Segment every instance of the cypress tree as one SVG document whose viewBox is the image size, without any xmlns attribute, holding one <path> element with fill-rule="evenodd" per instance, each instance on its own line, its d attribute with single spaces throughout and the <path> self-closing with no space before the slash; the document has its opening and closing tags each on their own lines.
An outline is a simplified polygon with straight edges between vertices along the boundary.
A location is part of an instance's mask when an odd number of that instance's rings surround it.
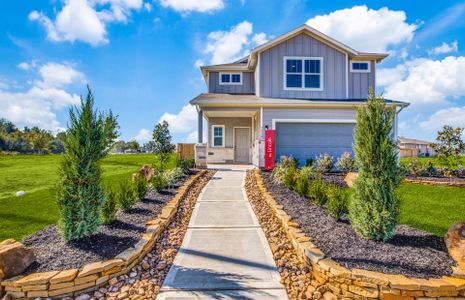
<svg viewBox="0 0 465 300">
<path fill-rule="evenodd" d="M 402 178 L 401 172 L 398 163 L 398 151 L 393 135 L 396 106 L 386 106 L 383 97 L 376 97 L 371 90 L 367 103 L 368 104 L 357 109 L 357 121 L 355 129 L 355 143 L 354 147 L 356 163 L 359 168 L 359 175 L 355 185 L 355 193 L 349 207 L 350 221 L 357 234 L 364 238 L 383 241 L 388 240 L 394 235 L 399 213 L 399 201 L 396 190 Z"/>
<path fill-rule="evenodd" d="M 92 93 L 89 87 L 86 101 L 81 100 L 81 106 L 69 109 L 70 122 L 64 142 L 65 150 L 59 169 L 60 177 L 58 188 L 57 200 L 60 211 L 60 218 L 58 225 L 63 238 L 67 241 L 75 240 L 93 234 L 100 224 L 100 213 L 105 197 L 101 185 L 101 174 L 100 161 L 107 155 L 109 147 L 117 136 L 117 123 L 116 118 L 112 113 L 104 114 L 93 109 L 94 101 Z"/>
</svg>

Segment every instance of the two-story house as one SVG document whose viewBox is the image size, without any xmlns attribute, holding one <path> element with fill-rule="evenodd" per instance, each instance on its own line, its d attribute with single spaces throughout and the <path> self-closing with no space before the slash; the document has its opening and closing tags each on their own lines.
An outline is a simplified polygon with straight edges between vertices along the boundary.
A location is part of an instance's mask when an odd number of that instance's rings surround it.
<svg viewBox="0 0 465 300">
<path fill-rule="evenodd" d="M 301 165 L 309 158 L 314 158 L 319 154 L 327 153 L 336 157 L 347 151 L 352 152 L 356 107 L 365 104 L 370 88 L 375 88 L 376 65 L 389 55 L 382 53 L 367 53 L 357 51 L 329 37 L 307 25 L 303 25 L 252 50 L 247 57 L 232 63 L 200 67 L 208 89 L 208 93 L 203 93 L 189 102 L 197 107 L 199 119 L 198 124 L 198 143 L 202 145 L 207 163 L 247 163 L 262 167 L 264 163 L 263 135 L 264 129 L 276 129 L 276 157 L 283 155 L 291 155 L 299 159 Z M 398 106 L 398 112 L 409 103 L 386 100 L 389 104 Z M 206 141 L 203 137 L 203 117 L 208 125 Z M 397 123 L 394 134 L 397 134 Z"/>
</svg>

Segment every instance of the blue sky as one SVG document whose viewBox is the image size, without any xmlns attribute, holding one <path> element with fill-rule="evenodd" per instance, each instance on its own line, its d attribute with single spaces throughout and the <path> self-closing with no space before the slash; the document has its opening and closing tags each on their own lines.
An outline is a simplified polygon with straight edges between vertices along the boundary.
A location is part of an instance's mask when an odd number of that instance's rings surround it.
<svg viewBox="0 0 465 300">
<path fill-rule="evenodd" d="M 465 59 L 463 50 L 465 43 L 465 1 L 314 1 L 188 0 L 17 0 L 1 2 L 0 18 L 0 117 L 8 118 L 20 126 L 38 126 L 53 130 L 66 127 L 69 106 L 78 103 L 78 95 L 86 95 L 85 84 L 89 84 L 93 90 L 98 108 L 105 110 L 110 109 L 118 115 L 123 139 L 128 140 L 136 137 L 142 142 L 149 137 L 155 123 L 166 118 L 171 124 L 175 141 L 192 140 L 196 135 L 196 111 L 187 105 L 189 100 L 206 89 L 197 65 L 227 62 L 242 56 L 255 46 L 307 22 L 312 26 L 360 51 L 387 51 L 391 56 L 378 65 L 377 90 L 389 98 L 411 102 L 411 106 L 401 113 L 399 129 L 401 135 L 415 138 L 434 139 L 437 130 L 446 123 L 456 126 L 465 126 Z"/>
</svg>

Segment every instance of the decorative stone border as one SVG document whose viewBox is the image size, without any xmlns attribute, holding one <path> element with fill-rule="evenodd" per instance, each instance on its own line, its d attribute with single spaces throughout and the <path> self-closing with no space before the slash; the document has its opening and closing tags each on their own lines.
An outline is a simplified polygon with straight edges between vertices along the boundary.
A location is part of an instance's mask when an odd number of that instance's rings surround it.
<svg viewBox="0 0 465 300">
<path fill-rule="evenodd" d="M 363 299 L 370 298 L 388 300 L 423 300 L 434 299 L 445 300 L 449 298 L 460 299 L 465 299 L 465 279 L 446 276 L 439 279 L 428 279 L 412 278 L 402 275 L 394 275 L 360 269 L 347 269 L 328 257 L 313 243 L 311 237 L 305 236 L 298 224 L 292 221 L 290 216 L 283 211 L 283 206 L 278 204 L 268 191 L 259 170 L 254 171 L 258 189 L 264 199 L 281 222 L 298 254 L 300 259 L 308 264 L 314 278 L 322 285 L 326 286 L 339 298 Z"/>
<path fill-rule="evenodd" d="M 201 170 L 189 179 L 178 189 L 176 195 L 163 208 L 160 214 L 154 219 L 148 221 L 146 231 L 142 236 L 140 241 L 133 246 L 118 254 L 115 258 L 108 260 L 90 263 L 85 265 L 79 269 L 69 269 L 65 270 L 34 273 L 24 276 L 19 276 L 5 280 L 1 284 L 5 289 L 7 293 L 4 299 L 17 298 L 56 297 L 75 296 L 84 292 L 92 291 L 108 283 L 111 279 L 127 273 L 150 252 L 159 238 L 163 230 L 169 225 L 173 218 L 181 201 L 186 195 L 188 191 L 207 171 Z"/>
<path fill-rule="evenodd" d="M 443 186 L 449 186 L 465 188 L 465 182 L 460 182 L 440 181 L 426 180 L 408 179 L 407 178 L 403 180 L 405 181 L 403 182 L 410 183 L 426 185 Z"/>
</svg>

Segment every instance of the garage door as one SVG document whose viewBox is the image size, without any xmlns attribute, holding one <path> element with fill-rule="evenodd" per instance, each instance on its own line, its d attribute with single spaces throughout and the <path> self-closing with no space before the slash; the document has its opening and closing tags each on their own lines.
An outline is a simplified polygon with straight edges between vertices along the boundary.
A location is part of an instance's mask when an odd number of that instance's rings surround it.
<svg viewBox="0 0 465 300">
<path fill-rule="evenodd" d="M 352 152 L 354 124 L 328 123 L 276 123 L 276 156 L 278 160 L 281 155 L 291 155 L 299 160 L 300 164 L 304 164 L 307 158 L 314 158 L 320 154 L 328 153 L 336 158 L 346 151 Z"/>
</svg>

